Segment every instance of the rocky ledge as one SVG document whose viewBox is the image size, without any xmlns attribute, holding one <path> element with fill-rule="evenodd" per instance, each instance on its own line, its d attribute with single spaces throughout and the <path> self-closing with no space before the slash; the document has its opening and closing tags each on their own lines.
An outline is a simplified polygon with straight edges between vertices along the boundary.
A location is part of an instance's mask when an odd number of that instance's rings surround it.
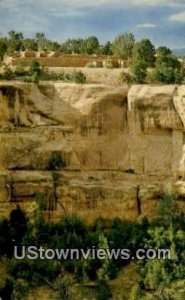
<svg viewBox="0 0 185 300">
<path fill-rule="evenodd" d="M 185 184 L 184 180 L 185 168 L 185 140 L 184 135 L 185 129 L 185 86 L 164 86 L 134 85 L 130 87 L 111 87 L 104 85 L 83 85 L 49 82 L 37 85 L 18 82 L 0 82 L 0 216 L 4 218 L 17 203 L 26 210 L 37 194 L 42 195 L 46 203 L 45 214 L 52 218 L 57 218 L 63 215 L 74 213 L 79 214 L 90 221 L 99 217 L 112 218 L 116 217 L 127 218 L 139 218 L 145 215 L 152 217 L 155 213 L 160 197 L 170 183 L 180 195 L 180 204 L 185 208 Z"/>
</svg>

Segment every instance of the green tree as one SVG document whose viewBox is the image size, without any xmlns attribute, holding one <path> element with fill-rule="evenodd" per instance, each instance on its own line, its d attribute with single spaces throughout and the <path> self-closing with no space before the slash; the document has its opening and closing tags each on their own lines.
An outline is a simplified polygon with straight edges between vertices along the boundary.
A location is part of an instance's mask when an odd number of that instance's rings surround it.
<svg viewBox="0 0 185 300">
<path fill-rule="evenodd" d="M 100 46 L 97 37 L 93 36 L 91 36 L 83 40 L 81 48 L 81 52 L 85 54 L 90 54 L 88 55 L 94 54 L 98 52 Z"/>
<path fill-rule="evenodd" d="M 131 68 L 132 75 L 133 77 L 133 81 L 135 81 L 137 83 L 144 83 L 145 79 L 147 75 L 147 64 L 146 62 L 142 60 L 137 60 L 139 61 L 134 62 Z"/>
<path fill-rule="evenodd" d="M 154 297 L 150 299 L 162 299 L 160 300 L 170 299 L 174 300 L 179 299 L 184 299 L 185 291 L 185 274 L 184 255 L 185 243 L 184 222 L 182 225 L 181 222 L 182 214 L 177 204 L 177 197 L 170 187 L 161 199 L 157 216 L 157 218 L 153 224 L 148 230 L 149 235 L 146 241 L 145 249 L 170 249 L 170 259 L 163 259 L 147 260 L 140 263 L 140 267 L 142 282 L 145 290 L 150 290 Z"/>
<path fill-rule="evenodd" d="M 112 298 L 112 294 L 109 286 L 107 282 L 105 281 L 99 281 L 98 284 L 97 291 L 96 300 L 111 300 Z"/>
<path fill-rule="evenodd" d="M 66 167 L 66 162 L 64 158 L 62 156 L 60 152 L 57 152 L 53 153 L 48 163 L 48 170 L 59 170 Z"/>
<path fill-rule="evenodd" d="M 4 64 L 3 67 L 3 75 L 1 75 L 2 77 L 2 79 L 9 80 L 13 80 L 15 78 L 15 74 L 14 73 L 10 67 L 8 65 Z"/>
<path fill-rule="evenodd" d="M 113 43 L 112 48 L 113 55 L 119 58 L 125 59 L 129 60 L 132 56 L 132 53 L 135 41 L 134 35 L 131 33 L 126 33 L 128 32 L 120 34 L 116 37 Z"/>
<path fill-rule="evenodd" d="M 155 64 L 155 68 L 151 75 L 152 80 L 158 82 L 162 82 L 170 84 L 171 83 L 181 83 L 183 79 L 184 75 L 184 72 L 181 65 L 180 61 L 174 56 L 170 54 L 166 54 L 167 52 L 163 51 L 157 58 Z"/>
<path fill-rule="evenodd" d="M 144 39 L 139 42 L 135 43 L 133 50 L 133 54 L 132 59 L 133 57 L 133 62 L 135 62 L 142 61 L 146 63 L 147 67 L 151 67 L 154 65 L 155 59 L 155 48 L 149 39 Z"/>
<path fill-rule="evenodd" d="M 38 46 L 38 50 L 41 51 L 46 50 L 47 48 L 47 39 L 45 33 L 42 33 L 38 32 L 37 34 L 36 32 L 35 38 L 35 42 L 36 42 Z"/>
<path fill-rule="evenodd" d="M 105 43 L 106 44 L 102 46 L 100 52 L 100 54 L 107 55 L 112 55 L 113 54 L 112 49 L 112 45 L 110 41 L 109 41 Z"/>
<path fill-rule="evenodd" d="M 11 30 L 8 34 L 8 39 L 7 43 L 8 49 L 9 52 L 20 51 L 22 49 L 23 35 L 20 31 L 19 33 L 14 31 L 15 30 Z"/>
<path fill-rule="evenodd" d="M 140 287 L 139 285 L 137 285 L 133 286 L 133 287 L 130 294 L 130 300 L 139 300 L 143 299 L 142 296 L 143 296 L 143 292 Z"/>
<path fill-rule="evenodd" d="M 23 44 L 24 51 L 25 50 L 37 51 L 38 49 L 37 44 L 34 39 L 32 39 L 26 38 L 28 39 L 24 39 L 22 44 Z"/>
<path fill-rule="evenodd" d="M 34 59 L 31 63 L 29 70 L 29 74 L 32 76 L 34 74 L 38 74 L 36 75 L 40 76 L 42 72 L 42 68 L 40 64 L 35 60 Z"/>
<path fill-rule="evenodd" d="M 174 233 L 174 237 L 172 242 L 171 235 L 171 230 L 169 226 L 168 228 L 162 227 L 156 227 L 158 228 L 148 230 L 150 236 L 147 241 L 146 247 L 151 249 L 164 249 L 171 248 L 170 254 L 171 258 L 169 259 L 164 259 L 146 260 L 143 267 L 141 267 L 141 274 L 145 290 L 151 290 L 156 299 L 172 299 L 174 300 L 179 299 L 183 299 L 183 297 L 177 296 L 178 294 L 185 295 L 185 283 L 183 288 L 179 291 L 176 290 L 176 287 L 184 281 L 185 271 L 184 260 L 183 255 L 185 243 L 185 239 L 184 232 L 180 231 Z M 180 249 L 181 249 L 176 257 L 174 257 L 173 252 L 173 244 Z M 174 297 L 171 295 L 174 294 Z M 182 244 L 182 246 L 178 245 Z"/>
<path fill-rule="evenodd" d="M 180 214 L 180 210 L 177 202 L 178 198 L 177 194 L 175 193 L 171 187 L 168 187 L 168 188 L 162 197 L 159 203 L 159 208 L 157 213 L 157 217 L 160 219 L 166 224 L 171 226 L 171 225 L 176 217 Z"/>
<path fill-rule="evenodd" d="M 47 43 L 47 50 L 50 51 L 60 51 L 61 46 L 58 42 L 54 41 L 52 41 L 48 40 Z"/>
<path fill-rule="evenodd" d="M 73 54 L 71 53 L 79 54 L 81 53 L 82 43 L 83 45 L 83 40 L 81 39 L 70 39 L 66 40 L 63 44 L 62 42 L 61 48 L 62 52 L 66 53 L 67 54 Z"/>
<path fill-rule="evenodd" d="M 107 254 L 106 253 L 105 258 L 103 261 L 102 266 L 99 270 L 98 273 L 98 279 L 101 281 L 107 281 L 109 278 L 108 273 L 110 262 Z M 107 239 L 104 235 L 104 234 L 100 233 L 102 234 L 99 234 L 99 241 L 98 248 L 100 249 L 104 249 L 106 252 L 109 247 L 108 245 L 108 241 Z"/>
<path fill-rule="evenodd" d="M 168 48 L 164 46 L 160 46 L 156 51 L 157 56 L 165 56 L 173 54 L 172 53 L 172 51 Z"/>
<path fill-rule="evenodd" d="M 25 236 L 25 241 L 31 237 L 32 236 L 33 238 L 37 237 L 37 236 L 39 232 L 40 226 L 44 224 L 44 217 L 43 213 L 45 206 L 45 199 L 41 194 L 37 192 L 35 198 L 35 199 L 29 206 L 27 210 L 28 222 L 28 230 L 26 238 Z"/>
<path fill-rule="evenodd" d="M 31 82 L 38 83 L 40 78 L 41 78 L 42 72 L 43 74 L 43 69 L 41 65 L 35 60 L 34 59 L 31 63 L 28 73 L 28 78 L 29 78 Z"/>
<path fill-rule="evenodd" d="M 1 38 L 0 41 L 0 60 L 3 60 L 4 55 L 7 51 L 7 44 L 4 38 Z"/>
<path fill-rule="evenodd" d="M 76 72 L 74 72 L 72 76 L 72 80 L 76 83 L 80 84 L 84 84 L 86 81 L 86 77 L 84 73 L 80 71 Z"/>
</svg>

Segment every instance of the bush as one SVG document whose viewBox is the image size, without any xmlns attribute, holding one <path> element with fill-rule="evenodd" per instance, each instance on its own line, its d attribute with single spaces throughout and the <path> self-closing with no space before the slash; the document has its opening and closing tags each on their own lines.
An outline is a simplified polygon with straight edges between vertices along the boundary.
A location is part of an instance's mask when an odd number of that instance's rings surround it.
<svg viewBox="0 0 185 300">
<path fill-rule="evenodd" d="M 42 66 L 35 60 L 34 59 L 31 63 L 29 70 L 29 75 L 31 76 L 35 76 L 40 77 L 43 71 Z"/>
<path fill-rule="evenodd" d="M 50 224 L 48 227 L 46 226 L 42 228 L 42 242 L 46 243 L 49 248 L 57 248 L 62 249 L 73 248 L 75 249 L 86 248 L 86 244 L 87 228 L 84 222 L 79 218 L 75 216 L 71 216 L 64 219 L 57 224 Z M 39 236 L 41 236 L 41 232 L 40 231 Z"/>
<path fill-rule="evenodd" d="M 11 68 L 6 65 L 4 65 L 3 75 L 1 77 L 2 79 L 9 80 L 13 80 L 15 78 L 15 74 L 14 73 L 11 69 Z"/>
<path fill-rule="evenodd" d="M 49 72 L 48 70 L 44 70 L 42 74 L 41 79 L 47 81 L 53 80 L 54 81 L 60 80 L 64 81 L 65 80 L 65 76 L 64 72 L 63 72 L 59 74 L 58 74 L 54 72 Z"/>
<path fill-rule="evenodd" d="M 11 299 L 14 300 L 20 300 L 24 299 L 26 294 L 29 290 L 29 284 L 26 280 L 20 279 L 18 279 L 18 280 L 14 282 L 12 295 Z"/>
<path fill-rule="evenodd" d="M 19 63 L 21 64 L 17 65 L 14 72 L 15 76 L 19 77 L 23 77 L 27 75 L 28 73 L 28 66 L 24 63 Z"/>
<path fill-rule="evenodd" d="M 16 209 L 13 209 L 8 220 L 1 221 L 0 224 L 0 255 L 5 255 L 9 257 L 12 257 L 13 253 L 13 246 L 15 245 L 20 246 L 25 235 L 27 230 L 27 220 L 24 213 L 22 211 L 18 206 Z"/>
<path fill-rule="evenodd" d="M 72 76 L 72 80 L 76 83 L 83 84 L 86 82 L 86 78 L 85 74 L 84 74 L 80 71 L 76 72 L 74 72 Z"/>
<path fill-rule="evenodd" d="M 133 80 L 131 75 L 130 74 L 125 72 L 121 72 L 120 77 L 121 82 L 127 84 L 133 83 L 132 82 Z"/>
<path fill-rule="evenodd" d="M 99 281 L 98 284 L 98 289 L 96 299 L 99 300 L 111 300 L 112 298 L 112 294 L 110 289 L 106 281 Z"/>
<path fill-rule="evenodd" d="M 54 263 L 53 261 L 39 260 L 41 259 L 35 260 L 27 260 L 29 259 L 19 260 L 13 259 L 9 262 L 8 267 L 9 274 L 16 280 L 19 279 L 27 280 L 25 281 L 31 282 L 32 286 L 38 286 L 44 284 L 45 284 L 45 278 L 49 281 L 54 280 L 60 273 L 60 264 L 58 263 Z"/>
<path fill-rule="evenodd" d="M 62 169 L 66 167 L 66 162 L 62 156 L 61 153 L 57 152 L 53 154 L 48 163 L 48 165 L 47 169 L 50 170 L 57 170 Z"/>
<path fill-rule="evenodd" d="M 27 83 L 31 83 L 32 82 L 32 78 L 29 76 L 26 76 L 22 77 L 22 80 Z"/>
<path fill-rule="evenodd" d="M 31 82 L 36 83 L 40 82 L 39 81 L 39 77 L 38 72 L 37 74 L 36 72 L 32 74 L 31 78 Z"/>
<path fill-rule="evenodd" d="M 161 55 L 157 57 L 157 59 L 155 63 L 155 68 L 151 73 L 149 77 L 151 81 L 156 82 L 166 83 L 168 84 L 175 83 L 179 84 L 182 83 L 184 76 L 184 72 L 182 69 L 181 63 L 179 61 L 176 57 L 170 54 L 168 55 L 162 53 Z"/>
<path fill-rule="evenodd" d="M 133 80 L 137 83 L 144 83 L 145 79 L 147 75 L 147 65 L 145 61 L 137 61 L 133 63 L 132 68 Z"/>
<path fill-rule="evenodd" d="M 13 285 L 12 280 L 8 279 L 7 279 L 4 286 L 0 288 L 0 298 L 3 299 L 8 300 L 12 299 Z"/>
</svg>

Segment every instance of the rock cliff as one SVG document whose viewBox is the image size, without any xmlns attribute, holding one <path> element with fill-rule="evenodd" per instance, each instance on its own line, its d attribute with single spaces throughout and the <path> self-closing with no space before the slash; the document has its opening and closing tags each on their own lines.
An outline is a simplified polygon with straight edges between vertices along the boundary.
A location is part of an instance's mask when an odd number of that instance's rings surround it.
<svg viewBox="0 0 185 300">
<path fill-rule="evenodd" d="M 50 82 L 37 85 L 17 82 L 0 82 L 0 217 L 6 216 L 10 210 L 18 204 L 26 210 L 38 192 L 43 195 L 46 203 L 46 213 L 49 217 L 56 218 L 68 213 L 78 213 L 90 221 L 100 217 L 113 218 L 117 216 L 123 218 L 137 218 L 145 215 L 152 217 L 155 213 L 159 198 L 168 184 L 172 184 L 181 196 L 180 203 L 184 208 L 185 184 L 183 180 L 185 172 L 185 148 L 184 144 L 185 120 L 185 86 L 162 86 L 134 85 L 130 88 L 126 87 L 111 87 L 104 85 L 82 85 Z"/>
</svg>

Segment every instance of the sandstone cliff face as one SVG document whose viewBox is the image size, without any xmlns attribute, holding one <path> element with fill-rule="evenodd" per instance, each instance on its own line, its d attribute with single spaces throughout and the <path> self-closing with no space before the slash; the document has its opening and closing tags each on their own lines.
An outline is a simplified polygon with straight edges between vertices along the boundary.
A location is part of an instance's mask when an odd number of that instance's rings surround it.
<svg viewBox="0 0 185 300">
<path fill-rule="evenodd" d="M 185 107 L 184 99 L 185 95 L 185 86 L 153 86 L 137 85 L 130 87 L 110 87 L 103 85 L 83 85 L 59 83 L 42 83 L 38 86 L 31 84 L 15 82 L 0 82 L 0 203 L 0 213 L 3 217 L 18 203 L 26 210 L 38 191 L 44 195 L 46 203 L 46 214 L 55 217 L 70 213 L 78 213 L 92 220 L 100 216 L 110 218 L 117 216 L 124 218 L 137 218 L 145 214 L 151 217 L 154 213 L 160 196 L 167 184 L 172 183 L 182 196 L 182 200 L 185 194 L 183 181 L 178 182 L 178 178 L 183 178 L 185 170 L 185 149 L 184 145 Z M 57 181 L 55 177 L 56 170 L 51 170 L 50 164 L 55 154 L 59 155 L 65 160 L 65 168 L 57 171 Z"/>
</svg>

